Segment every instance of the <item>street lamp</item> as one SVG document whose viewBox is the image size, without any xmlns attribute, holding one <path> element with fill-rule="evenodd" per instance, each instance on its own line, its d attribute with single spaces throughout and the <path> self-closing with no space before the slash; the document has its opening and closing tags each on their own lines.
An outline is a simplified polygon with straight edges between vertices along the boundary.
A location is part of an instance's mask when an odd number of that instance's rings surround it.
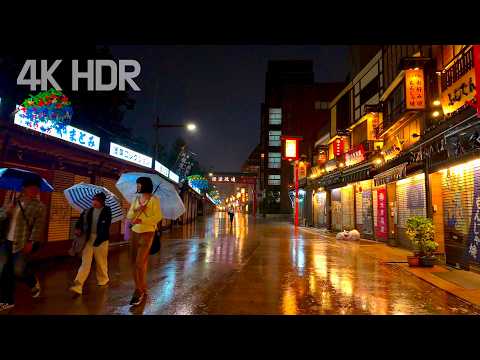
<svg viewBox="0 0 480 360">
<path fill-rule="evenodd" d="M 189 131 L 192 132 L 196 130 L 196 126 L 194 123 L 180 124 L 161 124 L 160 121 L 159 117 L 157 117 L 155 122 L 153 126 L 155 129 L 155 143 L 154 160 L 156 160 L 159 142 L 158 138 L 159 136 L 159 129 L 162 128 L 185 128 Z"/>
</svg>

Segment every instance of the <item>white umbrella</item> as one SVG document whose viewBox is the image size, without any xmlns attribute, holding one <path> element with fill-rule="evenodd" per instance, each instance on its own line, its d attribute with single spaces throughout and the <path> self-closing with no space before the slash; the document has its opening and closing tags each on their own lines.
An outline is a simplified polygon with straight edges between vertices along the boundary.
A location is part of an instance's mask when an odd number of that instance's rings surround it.
<svg viewBox="0 0 480 360">
<path fill-rule="evenodd" d="M 138 197 L 136 181 L 139 177 L 147 177 L 151 179 L 153 184 L 154 193 L 160 200 L 160 205 L 164 218 L 174 220 L 181 216 L 185 211 L 185 207 L 175 187 L 169 182 L 158 175 L 154 174 L 134 172 L 131 172 L 122 174 L 116 185 L 117 188 L 131 204 L 137 195 Z"/>
<path fill-rule="evenodd" d="M 123 212 L 120 201 L 117 196 L 107 189 L 103 187 L 96 185 L 81 182 L 65 190 L 64 189 L 64 194 L 69 204 L 80 212 L 90 208 L 92 205 L 92 200 L 94 195 L 100 192 L 105 193 L 106 197 L 105 205 L 110 207 L 112 214 L 112 223 L 123 220 Z"/>
</svg>

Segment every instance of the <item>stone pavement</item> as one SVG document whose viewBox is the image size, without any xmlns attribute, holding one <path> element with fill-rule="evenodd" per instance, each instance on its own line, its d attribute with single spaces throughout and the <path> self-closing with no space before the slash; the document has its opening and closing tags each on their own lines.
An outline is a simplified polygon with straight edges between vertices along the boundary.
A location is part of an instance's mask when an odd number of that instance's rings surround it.
<svg viewBox="0 0 480 360">
<path fill-rule="evenodd" d="M 289 223 L 265 219 L 259 219 L 237 214 L 233 226 L 229 224 L 225 213 L 216 214 L 163 235 L 161 253 L 151 257 L 148 277 L 149 294 L 145 303 L 133 308 L 128 305 L 133 289 L 127 245 L 112 248 L 109 257 L 109 271 L 111 282 L 107 287 L 97 287 L 93 271 L 87 282 L 82 297 L 73 297 L 67 289 L 78 267 L 78 259 L 54 259 L 41 265 L 37 270 L 43 289 L 41 297 L 33 300 L 25 287 L 19 287 L 17 305 L 9 314 L 178 314 L 297 314 L 321 315 L 334 314 L 479 314 L 478 309 L 448 292 L 421 280 L 410 271 L 384 262 L 393 259 L 405 259 L 400 249 L 389 248 L 383 245 L 365 245 L 369 242 L 353 243 L 335 240 L 332 236 L 312 229 L 295 228 Z"/>
</svg>

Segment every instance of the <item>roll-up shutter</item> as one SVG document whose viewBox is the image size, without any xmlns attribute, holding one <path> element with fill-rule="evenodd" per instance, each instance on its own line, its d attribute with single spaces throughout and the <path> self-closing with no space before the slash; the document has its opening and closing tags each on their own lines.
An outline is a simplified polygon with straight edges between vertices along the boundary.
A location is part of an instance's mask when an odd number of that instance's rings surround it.
<svg viewBox="0 0 480 360">
<path fill-rule="evenodd" d="M 351 184 L 341 189 L 342 223 L 342 230 L 352 230 L 354 227 L 354 188 Z"/>
<path fill-rule="evenodd" d="M 342 189 L 338 188 L 337 189 L 333 189 L 331 192 L 332 212 L 332 229 L 335 231 L 341 231 L 342 229 L 342 209 L 341 194 L 341 190 Z"/>
<path fill-rule="evenodd" d="M 317 192 L 314 197 L 313 201 L 314 215 L 314 226 L 319 227 L 324 227 L 326 224 L 326 215 L 325 211 L 326 205 L 326 192 L 321 191 L 323 192 Z"/>
<path fill-rule="evenodd" d="M 72 209 L 65 197 L 63 191 L 73 185 L 75 178 L 74 174 L 66 171 L 54 170 L 53 183 L 54 190 L 51 194 L 50 209 L 48 224 L 48 241 L 58 241 L 70 239 L 71 233 L 71 219 Z"/>
<path fill-rule="evenodd" d="M 420 174 L 398 181 L 396 184 L 397 202 L 398 214 L 397 221 L 399 241 L 402 247 L 412 248 L 411 242 L 405 232 L 407 219 L 413 216 L 426 216 L 426 206 L 425 183 L 425 179 L 424 174 Z"/>
<path fill-rule="evenodd" d="M 461 165 L 442 171 L 442 194 L 443 200 L 444 222 L 445 250 L 446 262 L 452 265 L 460 265 L 465 268 L 468 268 L 469 262 L 475 259 L 467 259 L 467 247 L 472 218 L 474 195 L 479 193 L 480 189 L 475 180 L 475 174 L 480 174 L 480 162 L 471 162 L 469 166 Z"/>
<path fill-rule="evenodd" d="M 372 180 L 368 180 L 357 183 L 356 188 L 355 196 L 356 196 L 355 202 L 356 226 L 357 230 L 361 233 L 362 236 L 369 238 L 373 237 L 373 222 L 372 187 Z"/>
</svg>

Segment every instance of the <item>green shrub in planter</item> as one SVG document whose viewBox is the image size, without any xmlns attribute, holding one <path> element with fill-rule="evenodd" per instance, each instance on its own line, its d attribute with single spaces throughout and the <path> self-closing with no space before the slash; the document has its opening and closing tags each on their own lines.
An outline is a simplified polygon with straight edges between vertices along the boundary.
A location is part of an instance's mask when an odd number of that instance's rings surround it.
<svg viewBox="0 0 480 360">
<path fill-rule="evenodd" d="M 407 235 L 411 240 L 415 250 L 417 251 L 421 257 L 432 257 L 434 252 L 438 247 L 438 243 L 434 241 L 434 227 L 433 223 L 431 219 L 420 216 L 415 216 L 408 218 L 406 223 L 407 227 L 406 231 Z"/>
</svg>

